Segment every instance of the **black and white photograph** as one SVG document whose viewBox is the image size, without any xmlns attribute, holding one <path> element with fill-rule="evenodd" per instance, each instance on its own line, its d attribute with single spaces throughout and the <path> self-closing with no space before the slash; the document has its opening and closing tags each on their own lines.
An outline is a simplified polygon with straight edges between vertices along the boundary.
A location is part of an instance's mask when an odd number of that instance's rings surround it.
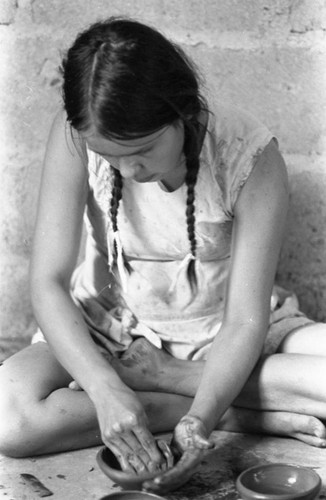
<svg viewBox="0 0 326 500">
<path fill-rule="evenodd" d="M 326 493 L 326 0 L 0 0 L 0 419 L 0 498 L 6 500 L 82 500 L 323 500 Z"/>
</svg>

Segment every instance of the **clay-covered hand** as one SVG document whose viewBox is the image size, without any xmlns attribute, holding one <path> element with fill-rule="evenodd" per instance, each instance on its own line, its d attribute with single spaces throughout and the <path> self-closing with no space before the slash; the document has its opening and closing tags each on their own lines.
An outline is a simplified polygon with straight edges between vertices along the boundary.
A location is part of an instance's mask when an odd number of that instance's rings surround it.
<svg viewBox="0 0 326 500">
<path fill-rule="evenodd" d="M 205 425 L 198 417 L 186 415 L 180 421 L 175 429 L 171 445 L 175 457 L 178 461 L 174 467 L 160 475 L 156 476 L 154 480 L 150 481 L 146 481 L 143 485 L 144 490 L 162 494 L 180 487 L 188 481 L 195 471 L 196 467 L 202 459 L 206 450 L 214 447 L 214 445 L 208 438 L 208 433 Z"/>
<path fill-rule="evenodd" d="M 161 471 L 165 469 L 166 460 L 163 454 L 158 447 L 154 438 L 148 428 L 148 423 L 146 414 L 142 405 L 135 393 L 123 384 L 116 388 L 110 387 L 110 390 L 106 392 L 106 398 L 102 392 L 101 397 L 96 397 L 92 398 L 96 408 L 102 439 L 105 445 L 110 448 L 117 458 L 121 466 L 122 470 L 139 473 L 147 471 Z"/>
</svg>

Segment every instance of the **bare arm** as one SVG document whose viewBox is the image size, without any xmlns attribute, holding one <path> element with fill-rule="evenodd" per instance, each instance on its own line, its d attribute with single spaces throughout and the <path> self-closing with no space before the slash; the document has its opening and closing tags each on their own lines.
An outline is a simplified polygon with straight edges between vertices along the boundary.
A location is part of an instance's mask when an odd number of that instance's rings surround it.
<svg viewBox="0 0 326 500">
<path fill-rule="evenodd" d="M 288 188 L 286 168 L 275 144 L 271 142 L 265 149 L 240 194 L 235 208 L 230 271 L 227 288 L 224 317 L 221 328 L 213 342 L 198 390 L 188 414 L 183 417 L 174 431 L 173 444 L 182 457 L 176 466 L 155 480 L 145 484 L 145 488 L 156 492 L 163 493 L 180 486 L 193 474 L 195 466 L 202 460 L 203 450 L 212 446 L 208 439 L 219 420 L 240 392 L 256 363 L 260 355 L 266 335 L 269 321 L 271 295 L 277 263 L 284 232 L 288 203 Z"/>
<path fill-rule="evenodd" d="M 209 432 L 214 428 L 220 418 L 240 392 L 256 363 L 261 352 L 266 335 L 269 321 L 271 294 L 280 250 L 283 238 L 288 204 L 288 188 L 286 168 L 273 140 L 265 149 L 240 194 L 235 207 L 230 270 L 226 295 L 225 311 L 221 329 L 213 343 L 196 397 L 189 413 L 204 421 Z"/>
<path fill-rule="evenodd" d="M 67 125 L 64 113 L 59 113 L 52 128 L 47 150 L 41 188 L 31 267 L 31 295 L 35 316 L 48 342 L 61 364 L 84 389 L 95 404 L 103 441 L 112 448 L 121 461 L 122 467 L 131 468 L 130 464 L 125 458 L 127 451 L 133 458 L 133 467 L 137 470 L 145 467 L 151 468 L 161 461 L 161 456 L 147 427 L 147 418 L 144 410 L 135 393 L 124 384 L 114 370 L 100 353 L 92 339 L 80 312 L 71 298 L 69 290 L 71 276 L 75 267 L 81 238 L 82 221 L 88 189 L 85 145 L 75 132 Z"/>
<path fill-rule="evenodd" d="M 79 311 L 72 301 L 69 292 L 70 279 L 76 264 L 81 236 L 83 215 L 87 194 L 86 150 L 75 132 L 75 140 L 62 112 L 57 115 L 50 134 L 45 160 L 40 193 L 37 222 L 35 231 L 31 267 L 31 296 L 35 316 L 47 340 L 61 363 L 74 378 L 86 389 L 91 392 L 97 379 L 108 373 L 107 364 L 102 358 L 91 338 Z M 111 376 L 115 376 L 113 369 Z"/>
</svg>

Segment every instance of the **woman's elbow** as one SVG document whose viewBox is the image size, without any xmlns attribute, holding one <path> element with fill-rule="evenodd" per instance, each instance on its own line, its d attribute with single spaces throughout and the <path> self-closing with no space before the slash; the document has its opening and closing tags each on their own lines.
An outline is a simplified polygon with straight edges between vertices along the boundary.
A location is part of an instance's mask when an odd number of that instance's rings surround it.
<svg viewBox="0 0 326 500">
<path fill-rule="evenodd" d="M 66 275 L 57 273 L 44 273 L 38 272 L 34 269 L 35 270 L 31 270 L 29 280 L 30 298 L 32 307 L 34 311 L 37 310 L 44 300 L 48 300 L 48 297 L 54 294 L 58 291 L 68 293 L 70 285 L 70 274 L 66 273 Z"/>
</svg>

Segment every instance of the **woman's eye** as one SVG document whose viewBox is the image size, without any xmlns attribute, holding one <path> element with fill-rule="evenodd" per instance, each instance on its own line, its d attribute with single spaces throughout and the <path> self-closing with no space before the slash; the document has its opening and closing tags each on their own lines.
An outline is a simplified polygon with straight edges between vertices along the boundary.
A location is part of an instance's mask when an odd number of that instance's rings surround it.
<svg viewBox="0 0 326 500">
<path fill-rule="evenodd" d="M 106 161 L 113 164 L 118 162 L 120 157 L 107 155 L 101 155 Z M 146 156 L 151 153 L 151 152 L 153 148 L 151 147 L 152 148 L 144 149 L 133 156 L 138 157 Z M 129 154 L 128 156 L 130 156 Z"/>
<path fill-rule="evenodd" d="M 144 156 L 146 156 L 151 153 L 152 149 L 153 148 L 150 148 L 145 150 L 143 151 L 142 151 L 141 155 Z"/>
</svg>

